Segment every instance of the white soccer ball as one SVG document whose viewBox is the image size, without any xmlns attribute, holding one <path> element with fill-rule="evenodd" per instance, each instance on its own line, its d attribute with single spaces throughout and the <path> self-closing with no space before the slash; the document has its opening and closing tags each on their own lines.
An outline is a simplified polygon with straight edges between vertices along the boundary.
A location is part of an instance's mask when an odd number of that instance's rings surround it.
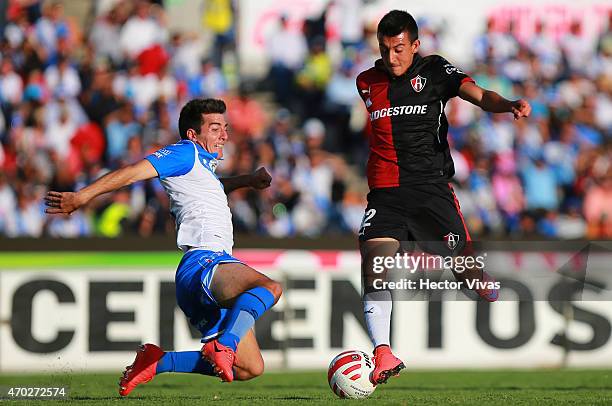
<svg viewBox="0 0 612 406">
<path fill-rule="evenodd" d="M 330 387 L 335 394 L 342 398 L 349 398 L 354 399 L 365 398 L 371 395 L 374 391 L 375 387 L 370 380 L 370 376 L 374 369 L 374 362 L 371 356 L 362 351 L 354 350 L 342 352 L 331 361 L 328 371 L 328 380 Z"/>
</svg>

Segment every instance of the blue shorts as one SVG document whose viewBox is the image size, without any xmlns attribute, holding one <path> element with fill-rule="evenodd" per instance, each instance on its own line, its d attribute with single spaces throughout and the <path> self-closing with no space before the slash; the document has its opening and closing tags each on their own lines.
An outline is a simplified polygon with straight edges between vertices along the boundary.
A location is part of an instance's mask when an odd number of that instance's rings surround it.
<svg viewBox="0 0 612 406">
<path fill-rule="evenodd" d="M 210 291 L 210 286 L 218 264 L 225 263 L 243 263 L 224 251 L 218 252 L 206 250 L 191 250 L 184 255 L 177 269 L 175 277 L 177 303 L 188 319 L 190 323 L 200 331 L 202 335 L 201 341 L 206 342 L 223 333 L 223 323 L 228 310 L 220 307 Z"/>
</svg>

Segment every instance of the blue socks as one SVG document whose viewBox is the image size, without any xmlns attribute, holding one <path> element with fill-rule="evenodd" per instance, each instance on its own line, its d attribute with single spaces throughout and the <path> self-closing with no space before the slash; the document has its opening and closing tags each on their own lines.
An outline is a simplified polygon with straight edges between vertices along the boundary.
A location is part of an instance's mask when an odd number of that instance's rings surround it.
<svg viewBox="0 0 612 406">
<path fill-rule="evenodd" d="M 259 286 L 244 292 L 237 299 L 234 305 L 229 311 L 224 333 L 219 337 L 218 342 L 236 351 L 236 349 L 240 340 L 254 324 L 257 319 L 267 310 L 273 306 L 275 299 L 272 293 L 266 288 Z"/>
<path fill-rule="evenodd" d="M 167 372 L 173 372 L 196 373 L 206 375 L 214 375 L 213 368 L 207 361 L 203 359 L 200 351 L 184 351 L 182 352 L 166 352 L 162 358 L 158 362 L 156 370 L 156 374 Z"/>
<path fill-rule="evenodd" d="M 257 319 L 267 310 L 273 306 L 275 300 L 273 295 L 268 289 L 261 287 L 256 287 L 241 294 L 237 299 L 234 305 L 228 312 L 224 333 L 220 336 L 218 340 L 221 344 L 231 348 L 235 351 L 240 340 L 254 324 Z M 171 372 L 196 373 L 206 375 L 214 375 L 213 368 L 207 361 L 203 359 L 200 351 L 184 351 L 180 352 L 166 352 L 163 357 L 159 360 L 156 370 L 156 374 Z"/>
</svg>

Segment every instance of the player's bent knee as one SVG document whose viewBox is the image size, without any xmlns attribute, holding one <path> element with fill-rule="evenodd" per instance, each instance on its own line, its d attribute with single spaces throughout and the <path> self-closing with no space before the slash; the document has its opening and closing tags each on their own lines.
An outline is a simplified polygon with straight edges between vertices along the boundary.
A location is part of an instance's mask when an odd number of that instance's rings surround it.
<svg viewBox="0 0 612 406">
<path fill-rule="evenodd" d="M 282 294 L 282 286 L 280 283 L 273 280 L 270 280 L 265 282 L 264 287 L 270 291 L 273 295 L 275 300 L 274 299 L 275 304 L 280 298 Z"/>
<path fill-rule="evenodd" d="M 256 377 L 261 376 L 264 372 L 264 363 L 262 359 L 261 359 L 257 362 L 256 362 L 249 366 L 249 371 L 254 379 L 255 376 Z"/>
<path fill-rule="evenodd" d="M 264 371 L 264 363 L 262 359 L 258 359 L 260 360 L 255 361 L 244 367 L 235 370 L 235 379 L 242 381 L 244 381 L 252 379 L 262 375 Z"/>
</svg>

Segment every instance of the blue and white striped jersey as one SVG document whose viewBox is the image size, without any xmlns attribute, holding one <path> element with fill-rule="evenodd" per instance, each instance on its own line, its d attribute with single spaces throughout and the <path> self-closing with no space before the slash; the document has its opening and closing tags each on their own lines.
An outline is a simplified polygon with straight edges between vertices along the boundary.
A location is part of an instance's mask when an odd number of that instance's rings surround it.
<svg viewBox="0 0 612 406">
<path fill-rule="evenodd" d="M 158 173 L 161 182 L 170 199 L 170 209 L 176 220 L 177 236 L 177 244 L 180 249 L 185 252 L 191 247 L 195 247 L 215 251 L 225 251 L 231 255 L 233 244 L 233 231 L 231 215 L 226 195 L 219 179 L 214 172 L 218 163 L 217 154 L 207 152 L 204 148 L 189 140 L 182 140 L 159 150 L 145 158 L 154 166 Z"/>
</svg>

